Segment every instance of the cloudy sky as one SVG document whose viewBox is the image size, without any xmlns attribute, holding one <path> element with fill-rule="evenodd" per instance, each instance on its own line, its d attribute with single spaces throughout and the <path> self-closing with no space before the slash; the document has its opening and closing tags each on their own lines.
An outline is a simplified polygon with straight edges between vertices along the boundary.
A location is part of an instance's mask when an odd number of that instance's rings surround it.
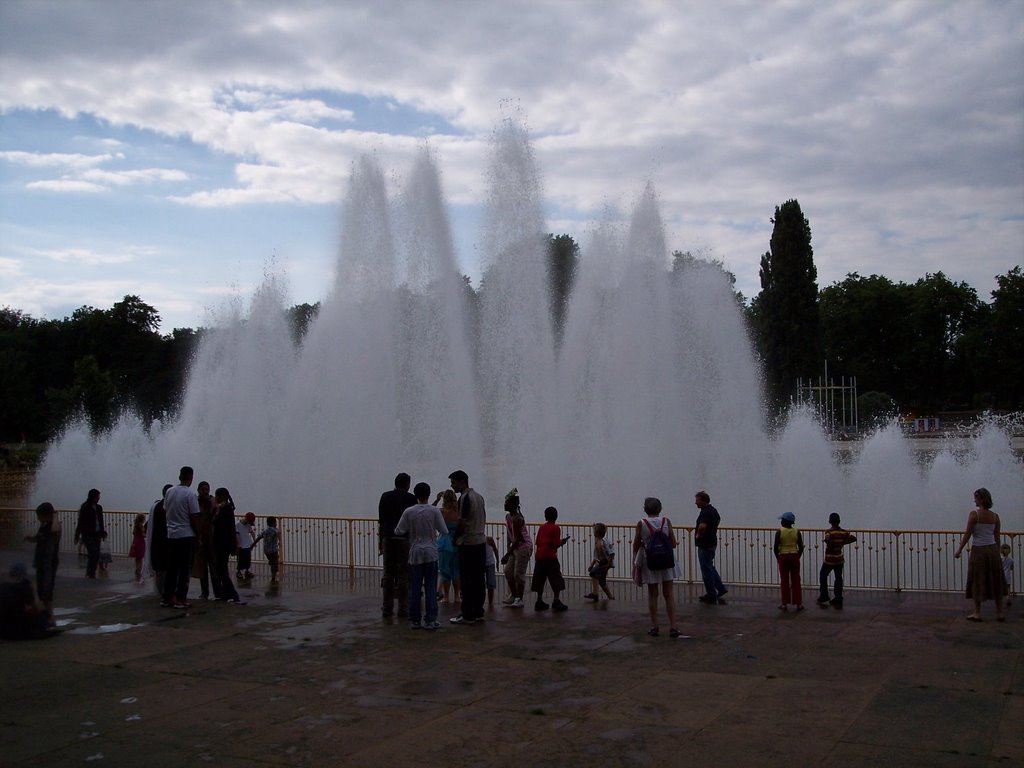
<svg viewBox="0 0 1024 768">
<path fill-rule="evenodd" d="M 811 226 L 820 286 L 856 271 L 910 282 L 939 269 L 989 299 L 994 278 L 1024 261 L 1024 4 L 1017 0 L 791 2 L 343 2 L 4 0 L 0 5 L 0 304 L 56 319 L 85 304 L 105 308 L 131 292 L 158 308 L 165 329 L 206 324 L 211 310 L 233 296 L 246 297 L 268 269 L 287 272 L 293 302 L 320 300 L 331 281 L 339 239 L 340 205 L 354 158 L 373 152 L 397 189 L 424 143 L 438 156 L 463 272 L 478 278 L 480 203 L 485 194 L 488 143 L 498 121 L 510 116 L 526 121 L 544 179 L 548 230 L 581 239 L 606 209 L 627 211 L 649 179 L 659 193 L 670 249 L 699 251 L 724 261 L 748 298 L 759 292 L 758 261 L 768 248 L 774 207 L 798 198 Z"/>
</svg>

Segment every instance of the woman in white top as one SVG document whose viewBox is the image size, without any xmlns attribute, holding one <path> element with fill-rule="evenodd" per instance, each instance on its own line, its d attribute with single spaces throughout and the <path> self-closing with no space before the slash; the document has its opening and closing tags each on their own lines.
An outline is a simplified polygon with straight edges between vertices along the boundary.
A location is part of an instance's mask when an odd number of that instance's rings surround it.
<svg viewBox="0 0 1024 768">
<path fill-rule="evenodd" d="M 996 607 L 996 621 L 1003 621 L 1003 581 L 1000 556 L 1000 520 L 998 515 L 992 511 L 992 496 L 986 488 L 980 488 L 974 494 L 975 509 L 969 513 L 966 529 L 954 554 L 957 559 L 970 539 L 971 544 L 965 593 L 967 598 L 973 599 L 975 608 L 974 613 L 967 616 L 968 621 L 981 622 L 981 605 L 984 600 L 994 599 Z"/>
<path fill-rule="evenodd" d="M 660 583 L 670 627 L 670 637 L 678 638 L 680 634 L 677 627 L 674 601 L 673 580 L 681 575 L 678 560 L 673 557 L 672 567 L 651 570 L 648 566 L 646 553 L 648 543 L 655 533 L 664 533 L 670 542 L 673 553 L 678 545 L 670 520 L 662 515 L 662 502 L 656 497 L 647 497 L 644 502 L 646 517 L 638 521 L 632 549 L 635 565 L 639 570 L 642 583 L 647 585 L 651 628 L 647 633 L 654 638 L 659 635 L 657 609 Z"/>
</svg>

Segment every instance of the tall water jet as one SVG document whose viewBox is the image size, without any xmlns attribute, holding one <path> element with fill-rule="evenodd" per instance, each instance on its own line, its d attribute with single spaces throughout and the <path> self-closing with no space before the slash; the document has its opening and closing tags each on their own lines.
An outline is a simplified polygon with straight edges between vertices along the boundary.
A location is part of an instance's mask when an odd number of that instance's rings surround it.
<svg viewBox="0 0 1024 768">
<path fill-rule="evenodd" d="M 677 520 L 691 521 L 694 490 L 708 489 L 727 524 L 773 525 L 781 511 L 793 510 L 804 526 L 824 525 L 829 511 L 839 511 L 849 527 L 960 528 L 975 487 L 989 487 L 1007 530 L 1024 530 L 1024 472 L 1004 429 L 990 423 L 968 442 L 943 444 L 926 456 L 893 427 L 881 430 L 841 461 L 813 416 L 797 410 L 776 435 L 765 432 L 759 370 L 727 274 L 715 264 L 684 260 L 671 268 L 655 187 L 643 187 L 626 222 L 609 213 L 583 243 L 579 270 L 560 335 L 555 335 L 549 308 L 542 181 L 525 129 L 508 120 L 497 129 L 488 174 L 478 314 L 470 306 L 456 263 L 439 171 L 429 151 L 421 153 L 395 199 L 390 199 L 378 161 L 366 156 L 355 162 L 342 210 L 342 233 L 333 285 L 300 345 L 293 342 L 286 318 L 287 292 L 283 279 L 271 274 L 244 310 L 236 305 L 206 335 L 190 373 L 180 413 L 172 423 L 147 425 L 126 414 L 110 433 L 93 438 L 83 424 L 71 425 L 50 448 L 37 476 L 35 495 L 65 507 L 78 505 L 88 487 L 99 487 L 109 508 L 144 509 L 183 463 L 195 465 L 198 478 L 229 487 L 242 508 L 262 514 L 374 515 L 378 496 L 401 469 L 439 488 L 454 468 L 464 468 L 495 509 L 507 488 L 518 485 L 531 521 L 549 504 L 558 506 L 565 521 L 635 521 L 644 495 L 659 495 Z"/>
</svg>

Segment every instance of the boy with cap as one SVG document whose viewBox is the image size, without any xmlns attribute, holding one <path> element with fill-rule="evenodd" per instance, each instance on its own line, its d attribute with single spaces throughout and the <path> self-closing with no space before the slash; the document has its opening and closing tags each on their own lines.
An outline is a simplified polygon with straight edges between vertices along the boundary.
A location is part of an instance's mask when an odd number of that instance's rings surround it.
<svg viewBox="0 0 1024 768">
<path fill-rule="evenodd" d="M 251 554 L 255 536 L 254 529 L 256 518 L 254 513 L 250 512 L 236 522 L 236 532 L 238 539 L 237 564 L 236 579 L 241 580 L 254 578 L 251 569 Z"/>
</svg>

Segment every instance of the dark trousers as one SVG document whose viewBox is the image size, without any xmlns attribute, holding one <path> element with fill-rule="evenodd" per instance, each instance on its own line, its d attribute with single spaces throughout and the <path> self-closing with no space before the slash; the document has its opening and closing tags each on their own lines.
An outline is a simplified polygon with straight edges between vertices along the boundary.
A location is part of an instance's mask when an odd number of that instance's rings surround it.
<svg viewBox="0 0 1024 768">
<path fill-rule="evenodd" d="M 382 614 L 391 615 L 394 610 L 394 603 L 397 598 L 399 615 L 404 617 L 407 613 L 408 588 L 408 566 L 409 544 L 408 539 L 393 537 L 384 540 L 383 553 L 384 574 L 382 579 L 383 595 Z"/>
<path fill-rule="evenodd" d="M 715 598 L 720 597 L 727 592 L 715 565 L 716 546 L 711 547 L 697 547 L 698 560 L 705 589 L 705 595 Z"/>
<path fill-rule="evenodd" d="M 486 593 L 486 582 L 485 578 L 486 566 L 485 543 L 477 545 L 459 545 L 460 571 L 462 594 L 461 612 L 464 619 L 475 619 L 484 616 L 484 605 Z"/>
<path fill-rule="evenodd" d="M 421 621 L 421 596 L 425 601 L 425 611 L 422 615 L 424 621 L 428 623 L 436 622 L 438 610 L 437 603 L 437 590 L 438 562 L 436 560 L 429 562 L 409 565 L 409 575 L 408 613 L 411 621 Z"/>
<path fill-rule="evenodd" d="M 820 570 L 819 577 L 820 586 L 819 595 L 819 602 L 825 602 L 829 600 L 828 577 L 830 572 L 834 573 L 834 602 L 841 604 L 843 600 L 844 576 L 844 563 L 832 564 L 823 563 Z"/>
<path fill-rule="evenodd" d="M 217 595 L 218 599 L 227 600 L 239 600 L 239 595 L 230 577 L 229 569 L 230 551 L 224 550 L 222 551 L 217 551 L 215 557 L 215 584 L 218 588 L 219 594 Z"/>
<path fill-rule="evenodd" d="M 192 566 L 193 555 L 194 537 L 168 539 L 167 546 L 167 568 L 165 573 L 163 597 L 165 601 L 170 602 L 174 601 L 185 602 L 187 599 Z"/>
<path fill-rule="evenodd" d="M 249 548 L 239 548 L 237 556 L 237 572 L 243 572 L 251 570 L 251 556 L 252 550 L 250 546 Z"/>
<path fill-rule="evenodd" d="M 101 539 L 101 535 L 98 533 L 81 534 L 81 540 L 86 550 L 87 556 L 86 575 L 91 578 L 95 577 L 98 565 Z"/>
</svg>

